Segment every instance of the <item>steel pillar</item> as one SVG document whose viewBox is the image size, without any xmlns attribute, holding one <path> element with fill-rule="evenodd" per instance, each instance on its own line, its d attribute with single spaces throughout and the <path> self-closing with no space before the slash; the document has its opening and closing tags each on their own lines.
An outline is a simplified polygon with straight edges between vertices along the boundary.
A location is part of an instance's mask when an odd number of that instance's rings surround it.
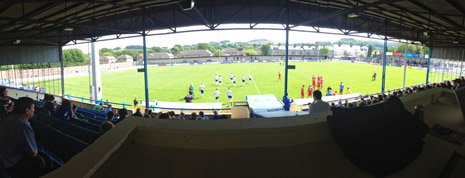
<svg viewBox="0 0 465 178">
<path fill-rule="evenodd" d="M 59 49 L 59 58 L 60 62 L 61 76 L 61 96 L 64 97 L 65 93 L 64 78 L 64 64 L 62 51 L 62 47 L 60 44 Z"/>
<path fill-rule="evenodd" d="M 405 52 L 404 65 L 404 69 L 403 84 L 403 89 L 405 89 L 406 73 L 407 66 L 407 62 L 408 46 L 408 41 L 406 40 L 405 44 L 406 44 L 405 48 Z"/>
<path fill-rule="evenodd" d="M 95 48 L 95 44 L 94 40 L 91 44 L 92 62 L 92 78 L 93 100 L 98 100 L 102 98 L 101 77 L 100 66 L 100 62 L 98 56 L 97 58 L 98 53 Z"/>
<path fill-rule="evenodd" d="M 144 66 L 144 74 L 145 88 L 145 92 L 146 108 L 150 107 L 149 102 L 149 93 L 148 82 L 147 65 L 147 56 L 146 39 L 146 33 L 144 29 L 143 34 L 143 48 Z"/>
<path fill-rule="evenodd" d="M 386 60 L 387 44 L 387 37 L 385 37 L 384 42 L 384 48 L 383 63 L 382 81 L 382 91 L 380 92 L 384 93 L 385 91 L 385 85 L 386 69 Z"/>
<path fill-rule="evenodd" d="M 284 79 L 285 77 L 284 88 L 284 95 L 283 99 L 284 105 L 286 110 L 289 110 L 289 103 L 287 90 L 288 82 L 288 56 L 289 38 L 289 23 L 287 23 L 286 26 L 286 35 L 285 58 L 285 74 Z"/>
<path fill-rule="evenodd" d="M 432 50 L 432 48 L 429 49 L 428 57 L 427 70 L 426 83 L 428 86 L 429 82 L 430 67 L 431 58 Z"/>
</svg>

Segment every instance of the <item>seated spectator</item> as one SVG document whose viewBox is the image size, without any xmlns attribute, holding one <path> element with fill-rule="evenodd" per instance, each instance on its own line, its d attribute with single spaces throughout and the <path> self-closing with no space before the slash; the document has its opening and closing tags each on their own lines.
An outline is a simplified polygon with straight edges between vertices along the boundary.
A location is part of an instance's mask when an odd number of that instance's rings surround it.
<svg viewBox="0 0 465 178">
<path fill-rule="evenodd" d="M 74 115 L 74 117 L 72 118 L 79 120 L 81 119 L 77 117 L 74 113 L 78 112 L 77 111 L 77 105 L 72 105 L 72 111 Z"/>
<path fill-rule="evenodd" d="M 52 117 L 55 113 L 56 108 L 54 103 L 55 97 L 52 95 L 48 95 L 48 94 L 44 96 L 44 103 L 42 107 L 42 109 L 43 109 L 49 112 L 49 113 Z"/>
<path fill-rule="evenodd" d="M 185 96 L 184 101 L 185 99 L 186 103 L 192 103 L 193 98 L 191 94 L 187 94 L 187 96 Z"/>
<path fill-rule="evenodd" d="M 72 105 L 70 101 L 68 100 L 63 100 L 62 104 L 59 109 L 55 112 L 54 117 L 55 117 L 61 120 L 66 121 L 72 118 L 73 118 L 74 114 L 71 109 Z"/>
<path fill-rule="evenodd" d="M 205 116 L 203 111 L 200 111 L 199 114 L 199 118 L 204 118 L 201 120 L 209 120 L 208 116 Z"/>
<path fill-rule="evenodd" d="M 220 116 L 219 116 L 217 111 L 214 111 L 214 116 L 210 119 L 212 120 L 216 120 L 220 119 Z"/>
<path fill-rule="evenodd" d="M 102 108 L 103 103 L 101 102 L 97 105 L 95 105 L 93 109 L 96 111 L 103 111 L 103 106 Z"/>
<path fill-rule="evenodd" d="M 326 95 L 327 96 L 332 96 L 331 90 L 329 90 Z"/>
<path fill-rule="evenodd" d="M 0 117 L 5 118 L 9 114 L 7 113 L 13 109 L 13 107 L 14 103 L 10 100 L 8 96 L 8 92 L 7 88 L 3 87 L 0 87 Z"/>
<path fill-rule="evenodd" d="M 106 114 L 107 115 L 107 119 L 108 121 L 112 121 L 114 118 L 114 112 L 111 111 Z"/>
<path fill-rule="evenodd" d="M 107 113 L 113 111 L 112 105 L 110 103 L 105 111 L 105 113 Z"/>
<path fill-rule="evenodd" d="M 353 108 L 354 106 L 354 104 L 353 103 L 349 103 L 348 106 L 348 108 Z"/>
<path fill-rule="evenodd" d="M 124 109 L 119 109 L 118 112 L 119 118 L 117 122 L 118 123 L 122 121 L 127 117 L 128 113 L 127 109 L 123 108 Z"/>
<path fill-rule="evenodd" d="M 186 120 L 185 115 L 183 112 L 181 112 L 179 118 L 179 120 Z"/>
<path fill-rule="evenodd" d="M 148 109 L 145 115 L 144 116 L 144 117 L 153 118 L 153 113 L 151 109 Z"/>
<path fill-rule="evenodd" d="M 169 111 L 171 112 L 168 112 L 170 119 L 177 119 L 176 115 L 174 111 Z"/>
<path fill-rule="evenodd" d="M 191 113 L 191 118 L 188 120 L 197 120 L 197 114 L 194 112 Z"/>
<path fill-rule="evenodd" d="M 221 114 L 220 119 L 229 119 L 228 116 L 224 115 L 222 115 Z"/>
<path fill-rule="evenodd" d="M 114 129 L 114 125 L 113 123 L 109 121 L 107 121 L 103 122 L 100 126 L 100 133 L 99 131 L 100 136 L 104 134 L 108 131 L 112 129 L 113 127 Z M 110 113 L 114 113 L 112 112 L 107 112 Z"/>
<path fill-rule="evenodd" d="M 321 91 L 317 90 L 316 89 L 313 93 L 313 99 L 314 99 L 313 103 L 310 104 L 310 108 L 309 113 L 311 114 L 323 112 L 327 112 L 330 111 L 330 107 L 328 103 L 321 100 L 322 95 Z M 330 93 L 329 91 L 328 93 Z"/>
<path fill-rule="evenodd" d="M 135 116 L 143 117 L 145 116 L 141 113 L 140 108 L 137 108 L 135 113 L 132 115 Z"/>
<path fill-rule="evenodd" d="M 5 170 L 12 177 L 39 177 L 43 175 L 46 167 L 45 163 L 42 157 L 38 155 L 38 151 L 33 130 L 28 121 L 33 118 L 35 108 L 33 99 L 26 97 L 22 97 L 17 100 L 11 115 L 0 123 L 0 170 Z"/>
</svg>

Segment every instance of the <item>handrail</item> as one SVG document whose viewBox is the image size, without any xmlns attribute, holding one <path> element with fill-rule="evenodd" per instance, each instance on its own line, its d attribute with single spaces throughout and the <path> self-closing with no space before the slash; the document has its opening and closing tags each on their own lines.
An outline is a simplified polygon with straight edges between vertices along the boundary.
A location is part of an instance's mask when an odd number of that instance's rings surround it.
<svg viewBox="0 0 465 178">
<path fill-rule="evenodd" d="M 71 98 L 81 99 L 82 103 L 83 102 L 86 100 L 90 101 L 91 102 L 96 102 L 107 103 L 117 105 L 122 105 L 124 109 L 125 108 L 127 107 L 125 106 L 134 106 L 130 104 L 126 104 L 125 102 L 121 103 L 109 102 L 102 101 L 101 99 L 99 100 L 88 99 L 83 97 L 80 97 L 72 96 L 69 94 L 65 94 L 66 98 L 67 96 L 69 100 Z"/>
</svg>

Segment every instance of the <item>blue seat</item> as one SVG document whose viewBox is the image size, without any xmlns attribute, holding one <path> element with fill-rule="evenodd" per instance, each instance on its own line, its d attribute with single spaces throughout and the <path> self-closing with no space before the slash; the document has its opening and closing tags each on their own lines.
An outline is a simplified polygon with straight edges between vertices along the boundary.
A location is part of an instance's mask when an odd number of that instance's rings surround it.
<svg viewBox="0 0 465 178">
<path fill-rule="evenodd" d="M 31 119 L 30 122 L 35 134 L 36 138 L 37 138 L 36 142 L 43 144 L 46 149 L 53 153 L 63 160 L 62 163 L 67 161 L 80 152 L 88 146 L 88 144 L 80 140 L 66 134 L 33 119 Z"/>
<path fill-rule="evenodd" d="M 99 132 L 100 130 L 100 126 L 96 124 L 92 123 L 79 120 L 75 119 L 70 119 L 69 122 L 70 123 L 78 126 L 95 132 Z"/>
<path fill-rule="evenodd" d="M 48 120 L 48 124 L 52 127 L 63 132 L 67 134 L 83 141 L 89 144 L 94 142 L 99 136 L 98 132 L 93 131 L 77 126 L 66 122 L 53 117 L 49 116 L 47 120 Z"/>
</svg>

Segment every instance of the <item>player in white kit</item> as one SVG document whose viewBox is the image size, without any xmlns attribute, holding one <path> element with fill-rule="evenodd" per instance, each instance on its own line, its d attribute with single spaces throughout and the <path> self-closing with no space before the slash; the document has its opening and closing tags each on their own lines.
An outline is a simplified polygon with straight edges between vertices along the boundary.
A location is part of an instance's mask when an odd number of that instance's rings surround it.
<svg viewBox="0 0 465 178">
<path fill-rule="evenodd" d="M 202 95 L 202 100 L 203 98 L 205 87 L 202 82 L 201 85 L 199 87 L 200 90 Z"/>
<path fill-rule="evenodd" d="M 222 78 L 220 74 L 218 78 L 219 83 L 220 87 L 222 83 Z"/>
<path fill-rule="evenodd" d="M 232 80 L 234 84 L 234 88 L 236 85 L 236 78 L 237 77 L 233 76 Z"/>
<path fill-rule="evenodd" d="M 234 76 L 232 72 L 230 75 L 230 79 L 232 83 L 233 82 L 233 78 Z"/>
<path fill-rule="evenodd" d="M 249 83 L 251 83 L 252 79 L 252 74 L 250 72 L 249 77 Z"/>
<path fill-rule="evenodd" d="M 217 104 L 218 102 L 218 98 L 219 100 L 220 93 L 216 87 L 216 91 L 214 93 L 216 100 Z"/>
<path fill-rule="evenodd" d="M 232 92 L 230 88 L 229 87 L 227 91 L 228 101 L 232 101 Z"/>
<path fill-rule="evenodd" d="M 242 79 L 243 87 L 245 85 L 245 81 L 246 79 L 244 74 L 242 77 Z"/>
<path fill-rule="evenodd" d="M 218 84 L 218 77 L 215 73 L 215 83 Z"/>
</svg>

